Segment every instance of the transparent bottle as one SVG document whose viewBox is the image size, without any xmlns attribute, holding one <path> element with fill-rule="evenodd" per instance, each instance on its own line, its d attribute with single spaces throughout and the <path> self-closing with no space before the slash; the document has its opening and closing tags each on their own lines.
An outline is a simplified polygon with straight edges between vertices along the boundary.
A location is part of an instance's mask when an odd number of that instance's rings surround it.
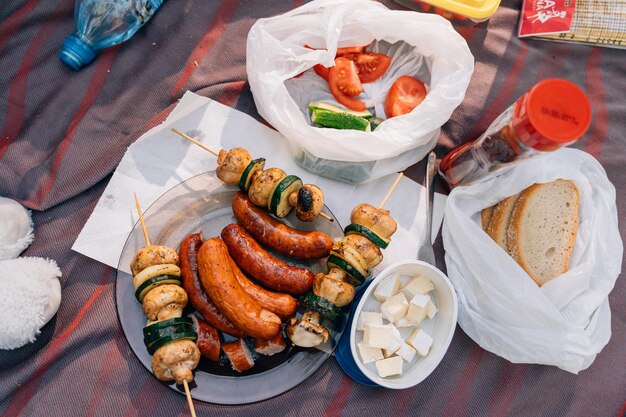
<svg viewBox="0 0 626 417">
<path fill-rule="evenodd" d="M 140 27 L 148 21 L 162 4 L 164 0 L 76 0 L 74 15 L 76 32 L 68 35 L 64 41 L 58 55 L 60 60 L 74 70 L 78 70 L 95 59 L 97 52 L 105 48 L 124 42 L 134 35 Z"/>
<path fill-rule="evenodd" d="M 573 83 L 562 79 L 548 79 L 538 83 L 522 96 L 493 122 L 489 127 L 478 139 L 466 143 L 450 151 L 439 163 L 439 172 L 451 187 L 466 185 L 495 176 L 501 168 L 513 165 L 521 160 L 555 150 L 574 142 L 584 135 L 591 123 L 591 108 L 585 93 Z"/>
</svg>

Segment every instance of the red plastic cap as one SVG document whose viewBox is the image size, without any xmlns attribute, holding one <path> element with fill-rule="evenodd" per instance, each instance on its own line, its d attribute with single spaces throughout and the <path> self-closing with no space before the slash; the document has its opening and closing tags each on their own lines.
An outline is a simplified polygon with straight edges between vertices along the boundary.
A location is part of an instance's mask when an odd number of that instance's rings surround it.
<svg viewBox="0 0 626 417">
<path fill-rule="evenodd" d="M 512 122 L 513 128 L 518 138 L 528 146 L 540 151 L 552 151 L 575 141 L 584 135 L 591 122 L 591 106 L 585 93 L 576 85 L 566 80 L 560 79 L 548 79 L 538 83 L 516 102 Z"/>
</svg>

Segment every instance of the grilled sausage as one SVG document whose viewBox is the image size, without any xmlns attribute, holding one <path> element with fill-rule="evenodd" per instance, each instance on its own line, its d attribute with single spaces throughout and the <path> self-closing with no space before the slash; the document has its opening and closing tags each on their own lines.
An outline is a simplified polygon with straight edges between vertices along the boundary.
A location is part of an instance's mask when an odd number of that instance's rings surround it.
<svg viewBox="0 0 626 417">
<path fill-rule="evenodd" d="M 297 301 L 291 296 L 287 294 L 269 291 L 249 280 L 236 264 L 231 257 L 231 266 L 239 283 L 248 294 L 258 301 L 261 306 L 274 313 L 282 319 L 286 319 L 295 315 L 297 308 Z"/>
<path fill-rule="evenodd" d="M 181 242 L 179 251 L 182 285 L 187 294 L 191 303 L 207 322 L 218 330 L 236 337 L 243 337 L 246 335 L 239 329 L 223 314 L 218 309 L 208 296 L 202 285 L 198 272 L 198 268 L 197 253 L 202 244 L 202 233 L 196 233 L 188 236 Z"/>
<path fill-rule="evenodd" d="M 264 308 L 241 287 L 232 269 L 230 258 L 227 247 L 220 238 L 212 238 L 205 241 L 198 251 L 198 270 L 202 284 L 209 297 L 223 314 L 238 328 L 251 337 L 269 339 L 275 336 L 281 329 L 282 322 L 278 316 Z"/>
<path fill-rule="evenodd" d="M 212 361 L 218 361 L 220 354 L 220 342 L 219 335 L 216 329 L 208 324 L 207 322 L 201 319 L 196 314 L 190 314 L 189 316 L 192 320 L 194 329 L 197 334 L 196 344 L 200 350 L 202 355 Z"/>
<path fill-rule="evenodd" d="M 243 192 L 238 192 L 234 195 L 232 208 L 237 221 L 261 243 L 272 248 L 278 252 L 286 255 L 302 259 L 318 259 L 328 256 L 334 242 L 327 234 L 317 231 L 300 231 L 292 228 L 273 218 L 266 212 L 253 204 Z"/>
<path fill-rule="evenodd" d="M 222 348 L 231 363 L 232 368 L 239 373 L 243 372 L 254 366 L 254 360 L 248 347 L 242 339 L 237 340 L 229 343 L 222 344 Z"/>
<path fill-rule="evenodd" d="M 221 235 L 232 257 L 240 268 L 265 286 L 273 290 L 299 295 L 308 292 L 313 284 L 314 274 L 307 269 L 291 266 L 274 257 L 264 250 L 244 228 L 237 224 L 231 224 L 223 229 Z"/>
</svg>

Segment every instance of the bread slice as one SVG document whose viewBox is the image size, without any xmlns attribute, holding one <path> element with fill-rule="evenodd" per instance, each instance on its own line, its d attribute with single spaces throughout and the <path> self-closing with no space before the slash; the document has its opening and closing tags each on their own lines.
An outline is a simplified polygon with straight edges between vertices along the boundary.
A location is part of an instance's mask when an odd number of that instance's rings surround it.
<svg viewBox="0 0 626 417">
<path fill-rule="evenodd" d="M 560 179 L 549 183 L 541 184 L 534 184 L 522 192 L 510 218 L 507 237 L 509 253 L 539 286 L 568 271 L 569 261 L 575 242 L 578 229 L 578 217 L 579 195 L 576 185 L 571 181 Z"/>
<path fill-rule="evenodd" d="M 487 228 L 487 232 L 490 237 L 496 241 L 496 243 L 506 251 L 508 250 L 507 237 L 507 229 L 510 217 L 516 203 L 520 195 L 519 193 L 506 198 L 495 206 Z"/>
<path fill-rule="evenodd" d="M 487 228 L 495 206 L 491 206 L 486 208 L 481 211 L 481 224 L 484 231 L 487 231 Z"/>
</svg>

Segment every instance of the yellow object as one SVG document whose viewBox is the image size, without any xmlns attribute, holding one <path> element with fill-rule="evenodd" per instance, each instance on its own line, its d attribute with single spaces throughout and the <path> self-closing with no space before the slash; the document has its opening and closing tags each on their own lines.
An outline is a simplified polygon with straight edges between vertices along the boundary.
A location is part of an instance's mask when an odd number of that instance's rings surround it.
<svg viewBox="0 0 626 417">
<path fill-rule="evenodd" d="M 493 15 L 499 6 L 501 0 L 420 0 L 423 2 L 431 5 L 469 18 L 476 21 L 486 20 Z"/>
</svg>

